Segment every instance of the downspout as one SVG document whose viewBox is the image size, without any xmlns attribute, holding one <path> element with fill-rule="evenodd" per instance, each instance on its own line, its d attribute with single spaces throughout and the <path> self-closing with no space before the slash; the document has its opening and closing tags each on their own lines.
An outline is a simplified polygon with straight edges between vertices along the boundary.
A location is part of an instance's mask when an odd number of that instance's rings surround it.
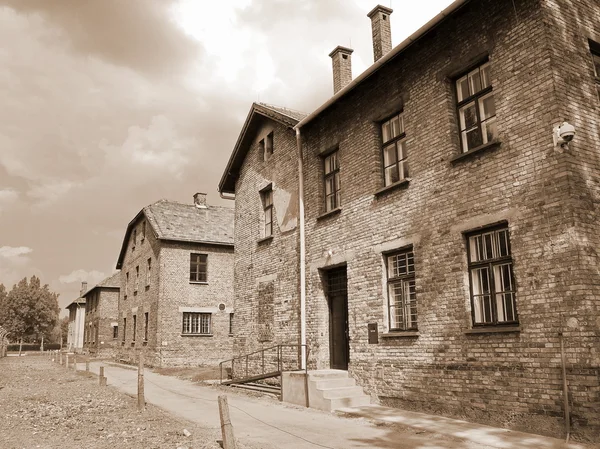
<svg viewBox="0 0 600 449">
<path fill-rule="evenodd" d="M 298 185 L 299 207 L 299 227 L 300 249 L 299 266 L 300 276 L 300 333 L 301 355 L 301 369 L 305 370 L 307 365 L 306 354 L 306 269 L 305 262 L 306 258 L 305 237 L 305 223 L 304 200 L 303 158 L 302 155 L 302 137 L 299 128 L 296 128 L 296 135 L 298 154 L 298 171 L 299 181 Z"/>
</svg>

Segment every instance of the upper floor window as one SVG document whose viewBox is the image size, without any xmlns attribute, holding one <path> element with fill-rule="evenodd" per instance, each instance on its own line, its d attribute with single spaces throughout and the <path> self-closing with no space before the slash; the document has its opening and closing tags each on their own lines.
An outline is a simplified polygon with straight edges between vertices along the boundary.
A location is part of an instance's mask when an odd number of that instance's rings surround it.
<svg viewBox="0 0 600 449">
<path fill-rule="evenodd" d="M 408 249 L 403 251 L 391 254 L 387 256 L 387 269 L 389 330 L 394 331 L 417 330 L 417 310 L 415 280 L 415 273 L 414 254 L 412 249 Z"/>
<path fill-rule="evenodd" d="M 273 132 L 271 132 L 264 138 L 259 141 L 259 158 L 263 161 L 267 161 L 273 153 L 274 149 L 273 148 Z"/>
<path fill-rule="evenodd" d="M 135 315 L 133 315 L 132 330 L 132 345 L 133 345 L 136 339 L 137 327 L 137 316 Z"/>
<path fill-rule="evenodd" d="M 137 229 L 134 229 L 133 232 L 132 246 L 132 250 L 134 250 L 137 243 Z"/>
<path fill-rule="evenodd" d="M 589 42 L 595 73 L 595 80 L 596 88 L 598 95 L 600 101 L 600 44 L 596 42 L 590 40 Z"/>
<path fill-rule="evenodd" d="M 118 337 L 118 325 L 114 325 L 112 326 L 113 332 L 112 331 L 113 339 L 117 339 Z"/>
<path fill-rule="evenodd" d="M 338 152 L 337 150 L 324 157 L 324 181 L 325 203 L 325 211 L 328 212 L 333 210 L 341 206 L 340 197 L 340 188 L 339 165 Z"/>
<path fill-rule="evenodd" d="M 183 312 L 183 317 L 182 334 L 198 334 L 211 335 L 211 314 L 209 313 Z"/>
<path fill-rule="evenodd" d="M 401 113 L 382 123 L 381 130 L 383 145 L 384 185 L 388 186 L 408 177 L 408 165 L 406 147 L 406 138 L 404 126 L 404 114 Z"/>
<path fill-rule="evenodd" d="M 134 289 L 134 294 L 138 291 L 139 285 L 139 275 L 140 269 L 139 271 L 139 266 L 136 266 L 135 284 Z"/>
<path fill-rule="evenodd" d="M 142 232 L 141 241 L 142 243 L 145 239 L 146 235 L 146 223 L 144 220 L 142 223 Z"/>
<path fill-rule="evenodd" d="M 234 317 L 234 313 L 230 313 L 229 316 L 229 335 L 232 335 L 233 333 L 233 327 Z"/>
<path fill-rule="evenodd" d="M 146 286 L 149 286 L 150 284 L 151 278 L 152 260 L 151 258 L 148 258 L 147 261 L 146 284 Z"/>
<path fill-rule="evenodd" d="M 129 272 L 126 273 L 125 282 L 125 286 L 124 297 L 126 298 L 128 294 L 129 275 Z"/>
<path fill-rule="evenodd" d="M 486 62 L 466 74 L 456 81 L 457 98 L 462 151 L 465 152 L 494 141 L 497 137 L 496 114 L 494 98 L 490 77 L 490 63 Z"/>
<path fill-rule="evenodd" d="M 200 254 L 192 253 L 190 256 L 190 282 L 207 282 L 207 254 Z"/>
<path fill-rule="evenodd" d="M 144 339 L 143 339 L 146 343 L 148 340 L 148 335 L 149 317 L 149 312 L 145 312 L 144 315 Z"/>
<path fill-rule="evenodd" d="M 498 228 L 485 229 L 468 235 L 468 263 L 471 292 L 471 302 L 473 325 L 481 325 L 514 324 L 518 322 L 516 307 L 515 288 L 512 266 L 512 259 L 509 238 L 508 227 L 504 225 Z"/>
<path fill-rule="evenodd" d="M 269 237 L 273 235 L 273 191 L 270 187 L 262 191 L 261 194 L 263 206 L 264 220 L 264 238 Z"/>
</svg>

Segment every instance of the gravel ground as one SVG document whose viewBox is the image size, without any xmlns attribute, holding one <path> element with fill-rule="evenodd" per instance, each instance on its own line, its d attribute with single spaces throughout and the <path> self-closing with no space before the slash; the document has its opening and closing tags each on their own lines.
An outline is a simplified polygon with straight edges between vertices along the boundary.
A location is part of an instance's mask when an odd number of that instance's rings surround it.
<svg viewBox="0 0 600 449">
<path fill-rule="evenodd" d="M 173 416 L 150 404 L 141 414 L 136 409 L 136 399 L 123 394 L 110 387 L 99 387 L 97 376 L 81 371 L 76 373 L 48 360 L 42 356 L 28 355 L 23 357 L 9 357 L 0 359 L 0 447 L 4 449 L 17 448 L 179 448 L 218 449 L 221 435 L 219 428 L 206 428 Z M 260 449 L 255 446 L 240 444 L 242 449 Z"/>
</svg>

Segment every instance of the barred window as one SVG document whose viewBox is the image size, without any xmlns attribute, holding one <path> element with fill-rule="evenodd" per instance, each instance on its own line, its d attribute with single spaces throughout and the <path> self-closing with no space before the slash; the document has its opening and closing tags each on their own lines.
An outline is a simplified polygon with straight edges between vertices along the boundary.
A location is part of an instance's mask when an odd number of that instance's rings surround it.
<svg viewBox="0 0 600 449">
<path fill-rule="evenodd" d="M 183 321 L 182 334 L 211 334 L 211 313 L 206 313 L 184 312 L 183 315 Z"/>
<path fill-rule="evenodd" d="M 415 282 L 415 273 L 414 254 L 412 248 L 394 253 L 387 256 L 388 299 L 389 330 L 394 331 L 417 330 L 417 308 Z"/>
<path fill-rule="evenodd" d="M 487 229 L 468 235 L 468 259 L 471 294 L 471 302 L 473 325 L 487 325 L 514 324 L 518 323 L 515 293 L 516 292 L 512 267 L 512 260 L 508 229 L 506 225 L 498 228 Z"/>
<path fill-rule="evenodd" d="M 198 254 L 192 253 L 190 257 L 190 282 L 207 282 L 207 254 Z"/>
</svg>

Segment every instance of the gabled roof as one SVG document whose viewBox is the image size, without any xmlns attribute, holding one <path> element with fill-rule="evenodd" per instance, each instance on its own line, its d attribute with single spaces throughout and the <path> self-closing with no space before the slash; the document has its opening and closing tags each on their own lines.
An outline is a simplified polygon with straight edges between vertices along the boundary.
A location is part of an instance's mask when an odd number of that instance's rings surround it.
<svg viewBox="0 0 600 449">
<path fill-rule="evenodd" d="M 98 288 L 113 289 L 120 289 L 120 273 L 119 271 L 106 278 L 91 288 L 82 295 L 83 298 L 85 298 L 93 291 Z"/>
<path fill-rule="evenodd" d="M 86 304 L 86 299 L 81 297 L 75 300 L 67 306 L 66 305 L 65 309 L 69 310 L 74 306 L 81 306 Z"/>
<path fill-rule="evenodd" d="M 228 207 L 214 206 L 209 205 L 204 208 L 200 208 L 193 204 L 186 204 L 162 199 L 142 209 L 128 225 L 117 264 L 117 269 L 121 269 L 132 229 L 142 217 L 146 217 L 151 229 L 158 240 L 175 241 L 213 245 L 233 246 L 234 226 L 234 210 Z"/>
<path fill-rule="evenodd" d="M 305 118 L 307 114 L 302 112 L 263 103 L 253 103 L 239 136 L 233 151 L 228 162 L 219 184 L 219 192 L 224 193 L 235 194 L 235 184 L 239 171 L 249 149 L 250 144 L 259 122 L 258 118 L 263 117 L 267 117 L 288 127 L 292 128 L 297 125 L 299 121 Z"/>
</svg>

